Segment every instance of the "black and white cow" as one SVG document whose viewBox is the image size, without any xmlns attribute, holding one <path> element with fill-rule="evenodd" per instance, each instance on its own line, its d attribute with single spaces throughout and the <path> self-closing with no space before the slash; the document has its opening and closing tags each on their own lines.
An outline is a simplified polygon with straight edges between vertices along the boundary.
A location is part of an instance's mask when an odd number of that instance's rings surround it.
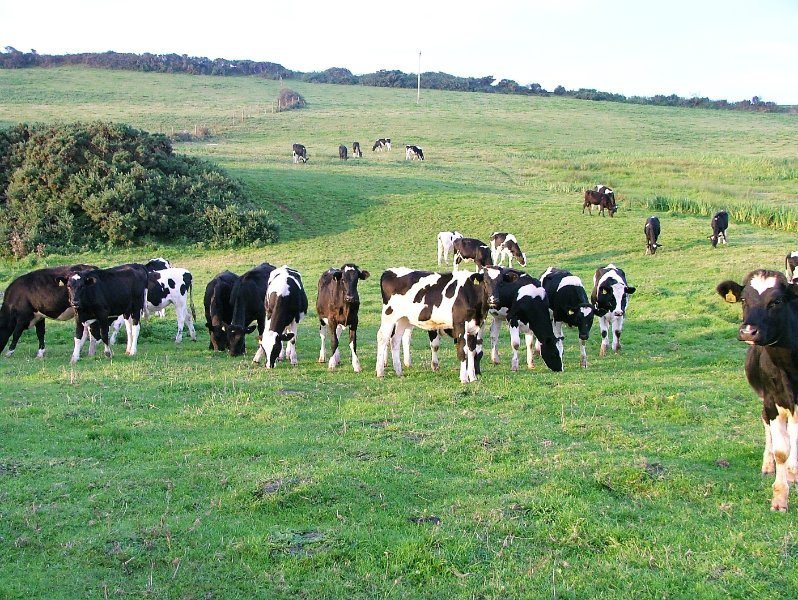
<svg viewBox="0 0 798 600">
<path fill-rule="evenodd" d="M 39 343 L 36 358 L 43 358 L 45 354 L 45 318 L 63 321 L 72 319 L 75 313 L 70 303 L 64 280 L 75 273 L 89 271 L 97 267 L 89 265 L 74 265 L 40 269 L 24 274 L 12 281 L 4 293 L 2 306 L 0 308 L 0 354 L 11 339 L 6 356 L 10 357 L 14 354 L 19 340 L 23 332 L 34 325 Z M 93 352 L 94 342 L 93 338 L 89 349 Z M 84 338 L 89 332 L 86 328 L 83 333 Z"/>
<path fill-rule="evenodd" d="M 727 244 L 726 230 L 727 230 L 729 223 L 729 216 L 727 211 L 721 210 L 714 214 L 711 220 L 712 235 L 708 236 L 714 249 L 717 245 L 720 240 L 724 245 Z"/>
<path fill-rule="evenodd" d="M 798 275 L 796 275 L 796 267 L 798 267 L 798 251 L 794 251 L 787 255 L 785 259 L 785 274 L 789 283 L 794 283 L 798 282 Z"/>
<path fill-rule="evenodd" d="M 798 482 L 798 412 L 796 404 L 798 397 L 798 285 L 789 282 L 780 272 L 761 269 L 748 273 L 742 284 L 729 280 L 721 282 L 715 289 L 729 303 L 743 302 L 742 324 L 738 330 L 737 339 L 749 344 L 745 364 L 745 371 L 748 382 L 763 402 L 762 418 L 765 432 L 765 445 L 761 470 L 763 475 L 776 472 L 770 510 L 786 512 L 788 506 L 789 484 Z"/>
<path fill-rule="evenodd" d="M 276 268 L 272 265 L 266 262 L 244 273 L 234 284 L 230 294 L 230 302 L 233 308 L 231 320 L 223 323 L 223 329 L 227 335 L 227 346 L 230 356 L 237 356 L 245 353 L 245 336 L 257 328 L 258 334 L 258 352 L 262 352 L 260 345 L 265 327 L 266 316 L 265 307 L 265 298 L 271 272 Z M 255 320 L 257 325 L 249 325 Z"/>
<path fill-rule="evenodd" d="M 440 267 L 442 257 L 445 264 L 448 264 L 448 254 L 453 248 L 453 243 L 455 240 L 464 237 L 459 231 L 441 231 L 437 237 L 437 246 L 438 252 L 437 259 L 437 263 Z"/>
<path fill-rule="evenodd" d="M 602 338 L 600 350 L 600 356 L 605 356 L 608 344 L 609 331 L 612 331 L 613 339 L 613 350 L 617 353 L 621 352 L 620 338 L 622 333 L 625 314 L 627 309 L 629 296 L 635 292 L 636 288 L 628 286 L 624 271 L 613 264 L 609 264 L 605 267 L 597 269 L 594 275 L 591 302 L 598 317 Z"/>
<path fill-rule="evenodd" d="M 391 138 L 381 138 L 376 140 L 372 148 L 372 151 L 380 151 L 384 150 L 389 151 L 391 150 Z"/>
<path fill-rule="evenodd" d="M 460 263 L 464 261 L 473 261 L 476 265 L 478 272 L 486 266 L 492 265 L 493 263 L 489 246 L 480 240 L 473 238 L 464 238 L 460 237 L 452 242 L 452 246 L 454 251 L 453 262 L 453 270 L 457 271 Z"/>
<path fill-rule="evenodd" d="M 231 302 L 231 292 L 239 276 L 229 270 L 225 270 L 214 277 L 206 286 L 204 298 L 204 304 L 206 323 L 210 338 L 209 350 L 220 351 L 226 350 L 228 346 L 228 339 L 223 325 L 232 321 L 233 306 Z"/>
<path fill-rule="evenodd" d="M 658 238 L 660 234 L 660 222 L 657 216 L 651 216 L 646 220 L 644 228 L 644 233 L 646 237 L 646 255 L 654 255 L 657 249 L 663 246 L 662 244 L 658 243 Z"/>
<path fill-rule="evenodd" d="M 326 332 L 329 328 L 331 343 L 331 357 L 328 364 L 329 369 L 335 369 L 340 362 L 339 338 L 344 328 L 349 327 L 349 346 L 351 351 L 352 367 L 355 372 L 361 372 L 360 362 L 357 356 L 357 332 L 360 301 L 357 287 L 359 281 L 367 279 L 370 275 L 369 271 L 361 269 L 353 263 L 348 263 L 339 268 L 331 268 L 322 274 L 319 280 L 316 308 L 320 324 L 319 332 L 321 341 L 319 359 L 320 364 L 326 362 L 325 345 Z"/>
<path fill-rule="evenodd" d="M 67 286 L 70 304 L 75 311 L 76 328 L 73 354 L 70 362 L 77 363 L 85 337 L 83 333 L 85 323 L 90 325 L 92 338 L 103 340 L 105 348 L 104 353 L 109 358 L 113 357 L 109 342 L 109 326 L 117 316 L 124 315 L 127 333 L 127 341 L 126 354 L 132 356 L 136 354 L 142 313 L 146 302 L 148 273 L 143 264 L 126 264 L 106 269 L 97 269 L 75 273 L 59 280 Z"/>
<path fill-rule="evenodd" d="M 553 322 L 554 333 L 562 352 L 563 346 L 563 324 L 577 328 L 580 341 L 580 366 L 587 369 L 587 360 L 586 345 L 594 317 L 594 310 L 593 305 L 589 303 L 587 295 L 581 280 L 566 270 L 551 267 L 542 274 L 540 280 L 546 291 Z"/>
<path fill-rule="evenodd" d="M 363 157 L 362 156 L 362 152 L 360 144 L 358 141 L 354 141 L 352 145 L 352 155 L 357 158 Z"/>
<path fill-rule="evenodd" d="M 348 150 L 346 146 L 344 145 L 339 145 L 339 158 L 342 160 L 347 160 L 348 158 Z"/>
<path fill-rule="evenodd" d="M 308 301 L 299 272 L 284 265 L 273 270 L 270 274 L 264 304 L 266 318 L 265 329 L 261 338 L 260 346 L 252 362 L 259 362 L 262 355 L 266 357 L 265 367 L 270 369 L 275 367 L 278 358 L 282 360 L 286 353 L 292 365 L 297 365 L 296 336 L 299 322 L 304 318 L 308 310 Z M 288 346 L 287 352 L 283 345 L 285 341 Z"/>
<path fill-rule="evenodd" d="M 490 247 L 492 260 L 494 265 L 501 265 L 506 257 L 508 258 L 508 266 L 512 269 L 512 262 L 514 257 L 521 266 L 526 266 L 526 256 L 521 250 L 517 240 L 514 235 L 506 232 L 494 232 L 491 236 Z"/>
<path fill-rule="evenodd" d="M 419 160 L 424 161 L 423 149 L 415 145 L 406 145 L 406 160 Z"/>
<path fill-rule="evenodd" d="M 174 343 L 182 343 L 184 325 L 188 327 L 191 340 L 196 341 L 196 333 L 194 325 L 195 313 L 192 290 L 192 275 L 188 270 L 180 268 L 166 268 L 160 270 L 148 272 L 147 299 L 145 306 L 145 315 L 155 312 L 159 312 L 171 305 L 175 307 L 177 322 L 177 331 Z M 124 317 L 120 316 L 111 325 L 110 345 L 114 345 L 121 326 L 124 322 Z"/>
<path fill-rule="evenodd" d="M 306 163 L 309 159 L 305 145 L 295 143 L 293 146 L 293 152 L 292 150 L 293 157 L 293 161 L 295 164 L 301 161 L 301 162 Z"/>
<path fill-rule="evenodd" d="M 162 257 L 151 259 L 145 264 L 145 268 L 149 271 L 158 271 L 170 268 L 172 267 L 171 263 L 166 259 Z M 163 318 L 167 315 L 165 309 L 161 309 L 156 313 L 158 317 Z"/>
<path fill-rule="evenodd" d="M 517 270 L 502 267 L 492 266 L 485 269 L 486 276 L 498 279 L 497 296 L 489 298 L 490 307 L 489 311 L 493 318 L 490 331 L 491 347 L 491 357 L 494 364 L 499 364 L 498 341 L 502 322 L 507 321 L 510 334 L 513 354 L 511 364 L 512 371 L 517 371 L 519 362 L 518 353 L 520 346 L 520 333 L 524 333 L 527 351 L 527 365 L 530 369 L 534 368 L 535 338 L 541 341 L 541 356 L 548 367 L 554 371 L 563 371 L 561 348 L 554 334 L 548 300 L 546 293 L 539 280 Z"/>
<path fill-rule="evenodd" d="M 418 327 L 430 332 L 433 370 L 437 370 L 438 358 L 439 331 L 446 331 L 454 339 L 460 364 L 460 379 L 462 383 L 476 381 L 479 347 L 490 297 L 492 293 L 491 288 L 497 282 L 481 273 L 458 272 L 448 273 L 436 273 L 399 268 L 394 268 L 383 272 L 380 283 L 383 303 L 380 327 L 377 336 L 377 350 L 376 373 L 379 378 L 384 376 L 389 344 L 391 345 L 394 370 L 401 377 L 402 371 L 399 348 L 406 330 L 410 327 Z"/>
</svg>

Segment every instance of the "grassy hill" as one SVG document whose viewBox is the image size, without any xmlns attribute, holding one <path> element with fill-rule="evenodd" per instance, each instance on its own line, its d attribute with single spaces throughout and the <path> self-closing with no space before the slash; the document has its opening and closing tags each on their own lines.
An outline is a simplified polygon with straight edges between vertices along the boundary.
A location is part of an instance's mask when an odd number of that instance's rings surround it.
<svg viewBox="0 0 798 600">
<path fill-rule="evenodd" d="M 224 251 L 167 244 L 0 264 L 0 285 L 36 267 L 88 260 L 105 266 L 162 255 L 195 273 L 200 340 L 174 346 L 174 316 L 144 324 L 139 357 L 84 358 L 71 369 L 72 325 L 49 322 L 47 358 L 36 361 L 34 332 L 27 332 L 13 357 L 0 359 L 0 596 L 17 597 L 397 597 L 794 597 L 798 581 L 790 560 L 798 554 L 798 529 L 792 516 L 769 513 L 770 481 L 759 476 L 763 440 L 759 403 L 743 378 L 744 346 L 734 339 L 741 309 L 723 304 L 713 286 L 757 267 L 782 268 L 784 254 L 797 248 L 793 234 L 732 221 L 728 247 L 710 248 L 708 218 L 661 211 L 663 250 L 646 258 L 642 228 L 655 196 L 733 206 L 750 204 L 778 211 L 796 204 L 798 121 L 792 115 L 719 112 L 494 95 L 424 92 L 417 106 L 414 91 L 291 83 L 310 104 L 302 111 L 271 113 L 278 82 L 73 69 L 0 71 L 0 122 L 110 119 L 157 132 L 209 126 L 212 139 L 178 145 L 178 151 L 215 160 L 244 182 L 282 222 L 282 242 L 264 249 Z M 623 355 L 598 358 L 598 323 L 589 341 L 589 369 L 580 370 L 576 335 L 566 331 L 566 372 L 509 372 L 509 336 L 502 332 L 500 366 L 485 361 L 478 383 L 462 387 L 451 342 L 441 348 L 441 373 L 431 373 L 425 335 L 414 336 L 414 365 L 402 379 L 373 377 L 380 306 L 378 275 L 390 266 L 435 268 L 435 235 L 446 228 L 484 239 L 497 229 L 514 232 L 529 257 L 529 272 L 538 276 L 550 264 L 570 268 L 590 289 L 594 269 L 615 261 L 636 288 L 625 325 Z M 209 353 L 200 300 L 206 281 L 225 267 L 240 273 L 264 260 L 300 269 L 313 306 L 318 275 L 330 266 L 353 260 L 373 274 L 361 287 L 360 357 L 365 372 L 352 374 L 346 349 L 337 373 L 319 364 L 315 309 L 299 327 L 299 367 L 257 368 L 246 358 Z M 581 191 L 598 182 L 615 187 L 621 206 L 614 220 L 581 214 Z M 357 139 L 364 146 L 364 158 L 339 161 L 336 148 Z M 423 146 L 426 162 L 404 162 L 403 143 Z M 311 162 L 292 165 L 291 143 L 306 144 Z M 393 153 L 371 153 L 372 141 L 391 136 Z"/>
</svg>

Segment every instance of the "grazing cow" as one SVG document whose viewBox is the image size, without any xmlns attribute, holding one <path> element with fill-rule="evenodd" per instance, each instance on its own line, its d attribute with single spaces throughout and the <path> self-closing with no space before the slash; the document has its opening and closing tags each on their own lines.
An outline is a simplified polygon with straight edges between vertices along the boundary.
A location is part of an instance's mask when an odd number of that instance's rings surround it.
<svg viewBox="0 0 798 600">
<path fill-rule="evenodd" d="M 5 292 L 0 310 L 0 354 L 5 349 L 7 342 L 11 339 L 6 356 L 11 357 L 23 332 L 34 324 L 39 344 L 36 358 L 43 358 L 45 354 L 45 318 L 63 321 L 73 318 L 75 313 L 69 301 L 69 296 L 63 280 L 75 273 L 93 270 L 97 267 L 89 265 L 74 265 L 40 269 L 24 274 L 12 281 Z M 94 338 L 92 339 L 89 349 L 93 355 Z M 83 333 L 84 338 L 88 333 L 87 328 Z"/>
<path fill-rule="evenodd" d="M 454 241 L 463 237 L 461 233 L 456 231 L 441 231 L 437 237 L 438 259 L 438 265 L 441 266 L 441 259 L 443 258 L 445 264 L 448 264 L 448 254 L 453 248 L 453 243 Z"/>
<path fill-rule="evenodd" d="M 372 151 L 380 151 L 384 150 L 389 151 L 391 150 L 391 138 L 381 138 L 376 140 L 372 148 Z"/>
<path fill-rule="evenodd" d="M 419 160 L 424 161 L 423 149 L 417 146 L 413 145 L 406 145 L 406 160 Z"/>
<path fill-rule="evenodd" d="M 145 305 L 145 314 L 162 311 L 169 305 L 174 305 L 177 318 L 177 331 L 174 343 L 182 343 L 184 323 L 188 328 L 191 339 L 196 342 L 196 332 L 194 327 L 195 313 L 192 291 L 192 275 L 188 270 L 180 268 L 167 268 L 161 270 L 148 272 L 147 293 L 147 301 Z M 124 322 L 124 318 L 121 314 L 111 325 L 110 345 L 114 345 L 119 331 Z"/>
<path fill-rule="evenodd" d="M 459 263 L 469 260 L 475 262 L 478 272 L 486 266 L 493 264 L 489 246 L 480 240 L 473 238 L 461 238 L 463 237 L 454 240 L 452 244 L 454 252 L 453 261 L 453 270 L 457 272 Z"/>
<path fill-rule="evenodd" d="M 265 302 L 270 273 L 276 268 L 272 265 L 265 262 L 260 265 L 248 271 L 238 278 L 230 293 L 230 302 L 233 307 L 231 321 L 223 321 L 223 329 L 227 335 L 227 343 L 228 351 L 231 356 L 242 355 L 245 351 L 245 335 L 257 329 L 258 333 L 258 353 L 262 352 L 261 343 L 266 321 Z M 249 324 L 256 320 L 256 326 Z"/>
<path fill-rule="evenodd" d="M 492 260 L 494 265 L 501 265 L 506 256 L 508 259 L 508 266 L 512 269 L 512 261 L 514 257 L 522 267 L 526 267 L 526 255 L 521 251 L 520 247 L 514 235 L 504 232 L 494 232 L 491 236 L 490 247 Z"/>
<path fill-rule="evenodd" d="M 629 296 L 635 292 L 636 288 L 628 286 L 624 271 L 613 264 L 608 264 L 607 266 L 596 270 L 594 276 L 591 302 L 598 317 L 602 338 L 600 350 L 600 356 L 605 356 L 608 343 L 609 330 L 613 332 L 613 350 L 617 353 L 621 352 L 620 336 L 622 332 L 625 314 L 627 309 Z"/>
<path fill-rule="evenodd" d="M 491 289 L 497 284 L 495 280 L 481 273 L 458 272 L 448 273 L 436 273 L 399 268 L 394 268 L 383 272 L 380 283 L 383 303 L 380 327 L 377 336 L 378 347 L 376 365 L 376 375 L 383 378 L 387 361 L 388 345 L 392 347 L 393 366 L 397 375 L 402 375 L 399 347 L 406 330 L 414 326 L 430 332 L 433 370 L 437 370 L 438 362 L 437 351 L 440 337 L 437 330 L 444 330 L 454 338 L 460 365 L 460 382 L 465 383 L 476 381 L 479 346 L 490 296 L 495 294 Z"/>
<path fill-rule="evenodd" d="M 729 223 L 729 216 L 727 211 L 721 210 L 714 214 L 711 220 L 711 226 L 713 233 L 709 237 L 713 248 L 716 247 L 721 237 L 723 245 L 727 244 L 726 230 L 727 230 Z"/>
<path fill-rule="evenodd" d="M 229 270 L 225 270 L 214 277 L 207 285 L 205 290 L 204 301 L 206 324 L 210 337 L 209 350 L 220 351 L 226 350 L 228 346 L 227 334 L 224 330 L 224 324 L 232 321 L 233 306 L 231 302 L 231 292 L 239 276 Z"/>
<path fill-rule="evenodd" d="M 499 364 L 498 341 L 502 322 L 507 321 L 510 333 L 513 354 L 511 364 L 512 371 L 517 371 L 519 362 L 518 353 L 520 346 L 520 333 L 525 333 L 527 353 L 527 365 L 530 369 L 534 368 L 534 341 L 536 336 L 541 343 L 541 356 L 548 367 L 554 371 L 563 371 L 561 348 L 554 334 L 546 291 L 542 286 L 540 281 L 520 271 L 508 268 L 492 266 L 485 269 L 486 276 L 498 278 L 497 297 L 491 297 L 489 311 L 493 318 L 490 331 L 492 360 L 494 364 Z"/>
<path fill-rule="evenodd" d="M 657 249 L 663 246 L 662 244 L 658 243 L 658 237 L 660 234 L 660 222 L 657 216 L 651 216 L 646 220 L 644 228 L 644 233 L 646 237 L 646 255 L 654 255 Z"/>
<path fill-rule="evenodd" d="M 85 340 L 83 333 L 84 325 L 90 324 L 92 337 L 102 339 L 105 347 L 104 352 L 108 359 L 112 357 L 109 341 L 109 326 L 117 316 L 124 315 L 127 333 L 126 355 L 136 355 L 141 316 L 146 302 L 148 276 L 148 272 L 142 264 L 126 264 L 108 269 L 95 269 L 74 274 L 60 279 L 67 287 L 70 304 L 75 311 L 76 325 L 72 363 L 79 361 L 80 351 Z"/>
<path fill-rule="evenodd" d="M 348 151 L 346 146 L 344 145 L 339 145 L 339 158 L 342 160 L 347 160 L 348 158 Z"/>
<path fill-rule="evenodd" d="M 284 265 L 270 272 L 264 304 L 266 319 L 265 329 L 260 342 L 260 347 L 252 362 L 259 362 L 260 357 L 266 355 L 265 367 L 270 369 L 275 367 L 278 357 L 282 360 L 286 353 L 292 365 L 297 365 L 296 336 L 299 323 L 307 313 L 308 301 L 299 272 Z M 283 342 L 288 342 L 288 350 L 284 349 Z"/>
<path fill-rule="evenodd" d="M 562 352 L 563 346 L 563 335 L 562 328 L 563 324 L 577 328 L 580 341 L 580 366 L 587 369 L 587 361 L 586 344 L 593 321 L 595 311 L 592 304 L 588 303 L 588 298 L 581 280 L 566 270 L 551 267 L 542 274 L 540 279 L 549 300 L 549 306 L 552 316 L 554 332 Z"/>
<path fill-rule="evenodd" d="M 295 164 L 301 161 L 305 164 L 309 159 L 305 145 L 295 143 L 293 146 L 293 161 Z"/>
<path fill-rule="evenodd" d="M 741 285 L 734 281 L 723 281 L 715 289 L 728 303 L 743 302 L 742 324 L 739 328 L 737 339 L 749 344 L 745 364 L 745 371 L 748 382 L 763 402 L 762 418 L 765 432 L 765 445 L 761 470 L 763 475 L 776 472 L 770 510 L 786 512 L 788 506 L 789 484 L 798 482 L 798 413 L 795 408 L 798 392 L 798 339 L 795 334 L 798 329 L 798 289 L 779 272 L 761 269 L 748 274 Z"/>
<path fill-rule="evenodd" d="M 331 268 L 322 274 L 319 280 L 316 308 L 320 324 L 319 334 L 321 339 L 319 362 L 323 364 L 326 360 L 325 349 L 326 331 L 329 327 L 331 342 L 331 357 L 328 364 L 330 370 L 335 369 L 340 362 L 339 338 L 344 328 L 349 327 L 349 345 L 351 352 L 352 366 L 355 373 L 362 370 L 356 353 L 358 317 L 360 302 L 357 286 L 359 281 L 367 279 L 370 275 L 369 271 L 360 269 L 356 264 L 348 263 L 339 268 Z"/>
<path fill-rule="evenodd" d="M 358 141 L 354 141 L 352 145 L 352 154 L 353 156 L 358 158 L 362 157 L 362 152 L 360 144 Z"/>
<path fill-rule="evenodd" d="M 592 206 L 599 206 L 599 215 L 604 216 L 605 209 L 612 218 L 617 210 L 613 189 L 598 185 L 596 189 L 585 191 L 582 215 L 586 207 L 592 216 Z"/>
<path fill-rule="evenodd" d="M 785 274 L 789 283 L 794 283 L 798 282 L 798 276 L 795 275 L 796 266 L 798 266 L 798 251 L 794 251 L 787 255 L 785 259 Z"/>
</svg>

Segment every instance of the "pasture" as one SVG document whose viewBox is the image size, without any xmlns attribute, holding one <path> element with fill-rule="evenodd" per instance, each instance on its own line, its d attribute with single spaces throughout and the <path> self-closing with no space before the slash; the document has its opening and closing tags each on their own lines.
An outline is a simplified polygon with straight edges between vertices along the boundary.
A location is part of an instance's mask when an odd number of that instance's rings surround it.
<svg viewBox="0 0 798 600">
<path fill-rule="evenodd" d="M 105 266 L 163 256 L 194 273 L 199 341 L 174 345 L 174 312 L 143 324 L 138 357 L 128 358 L 119 344 L 112 362 L 98 355 L 70 366 L 73 325 L 47 321 L 47 357 L 35 360 L 35 333 L 26 331 L 13 357 L 0 359 L 0 597 L 264 598 L 793 597 L 798 593 L 796 502 L 786 515 L 769 512 L 771 480 L 759 475 L 763 442 L 760 404 L 743 377 L 744 346 L 735 339 L 741 308 L 721 302 L 714 285 L 759 267 L 782 269 L 784 256 L 798 245 L 793 234 L 731 221 L 728 246 L 711 249 L 709 218 L 660 211 L 662 249 L 646 257 L 643 224 L 654 196 L 773 207 L 796 204 L 798 120 L 793 115 L 736 113 L 423 90 L 417 107 L 415 91 L 287 83 L 309 101 L 307 110 L 271 113 L 280 83 L 260 80 L 59 69 L 0 71 L 0 122 L 109 119 L 153 131 L 208 126 L 212 139 L 176 145 L 177 151 L 214 160 L 244 181 L 257 199 L 283 223 L 279 245 L 223 251 L 174 243 L 0 263 L 1 288 L 32 268 L 82 261 Z M 392 265 L 435 270 L 437 232 L 452 229 L 486 241 L 497 229 L 515 233 L 535 277 L 551 265 L 572 269 L 590 291 L 594 269 L 614 261 L 636 288 L 625 323 L 622 354 L 599 358 L 598 322 L 590 334 L 587 371 L 580 369 L 576 333 L 566 330 L 564 372 L 509 370 L 509 336 L 502 331 L 500 366 L 484 358 L 479 382 L 461 386 L 451 339 L 441 345 L 441 372 L 431 373 L 426 334 L 414 334 L 414 364 L 400 380 L 389 368 L 382 382 L 374 376 L 380 273 Z M 201 304 L 205 283 L 225 267 L 240 273 L 265 260 L 300 270 L 312 307 L 298 333 L 299 366 L 280 364 L 273 372 L 251 364 L 255 338 L 248 339 L 248 357 L 210 353 Z M 317 363 L 316 281 L 323 270 L 349 261 L 369 270 L 373 277 L 360 284 L 359 354 L 364 372 L 353 374 L 346 345 L 336 373 Z M 613 219 L 581 214 L 583 189 L 598 182 L 614 187 L 620 208 Z M 357 139 L 365 149 L 363 159 L 339 160 L 337 149 Z M 424 148 L 425 163 L 404 161 L 404 143 Z M 292 165 L 293 142 L 305 144 L 311 161 Z M 392 153 L 370 151 L 377 137 L 392 137 Z"/>
</svg>

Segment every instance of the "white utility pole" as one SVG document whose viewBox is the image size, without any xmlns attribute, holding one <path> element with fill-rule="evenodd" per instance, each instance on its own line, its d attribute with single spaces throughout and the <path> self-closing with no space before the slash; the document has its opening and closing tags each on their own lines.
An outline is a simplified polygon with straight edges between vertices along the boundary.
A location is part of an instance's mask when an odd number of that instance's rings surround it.
<svg viewBox="0 0 798 600">
<path fill-rule="evenodd" d="M 421 103 L 420 102 L 420 85 L 421 63 L 421 51 L 419 51 L 418 73 L 417 94 L 417 104 Z"/>
</svg>

